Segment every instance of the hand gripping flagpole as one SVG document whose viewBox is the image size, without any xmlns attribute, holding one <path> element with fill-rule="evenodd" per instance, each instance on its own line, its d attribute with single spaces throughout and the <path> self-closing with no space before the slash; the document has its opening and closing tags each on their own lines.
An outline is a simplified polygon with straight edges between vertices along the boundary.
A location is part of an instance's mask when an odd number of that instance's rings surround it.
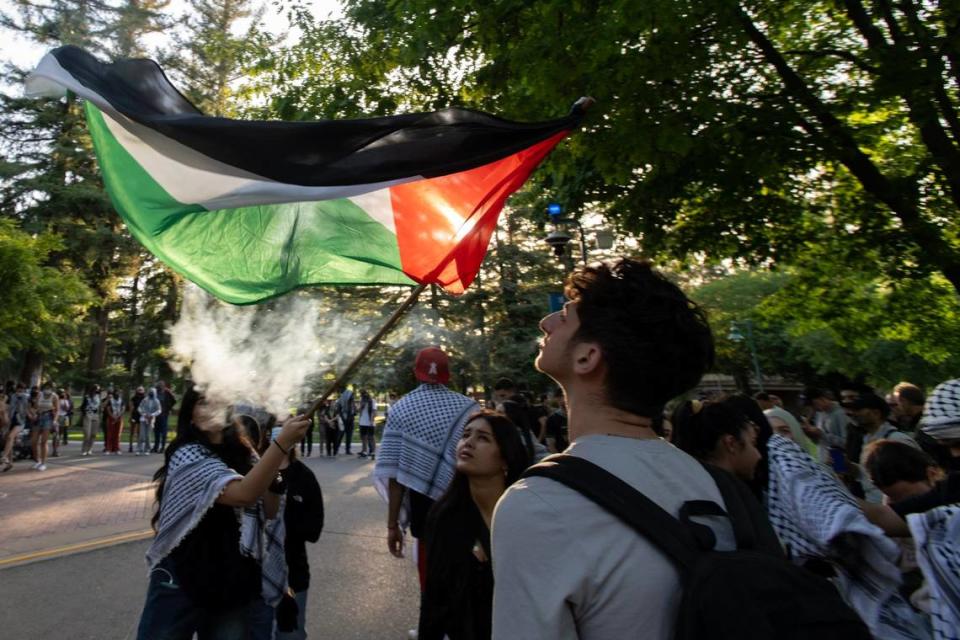
<svg viewBox="0 0 960 640">
<path fill-rule="evenodd" d="M 418 284 L 410 293 L 404 302 L 394 311 L 381 328 L 369 341 L 342 373 L 324 392 L 312 405 L 307 413 L 307 417 L 312 416 L 319 408 L 333 393 L 336 389 L 341 387 L 357 368 L 363 363 L 370 352 L 380 341 L 383 337 L 387 335 L 417 301 L 418 297 L 426 288 L 429 284 Z"/>
</svg>

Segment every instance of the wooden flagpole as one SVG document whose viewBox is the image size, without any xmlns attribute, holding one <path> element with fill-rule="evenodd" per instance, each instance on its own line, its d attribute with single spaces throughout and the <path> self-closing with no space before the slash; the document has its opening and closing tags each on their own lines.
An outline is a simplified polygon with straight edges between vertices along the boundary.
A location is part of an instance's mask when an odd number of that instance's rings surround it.
<svg viewBox="0 0 960 640">
<path fill-rule="evenodd" d="M 391 315 L 380 329 L 368 342 L 343 372 L 324 392 L 312 405 L 306 415 L 311 417 L 327 399 L 332 395 L 335 390 L 343 385 L 357 368 L 362 364 L 370 352 L 380 341 L 384 336 L 388 334 L 411 307 L 417 302 L 418 298 L 428 285 L 420 284 L 412 290 L 406 299 Z"/>
</svg>

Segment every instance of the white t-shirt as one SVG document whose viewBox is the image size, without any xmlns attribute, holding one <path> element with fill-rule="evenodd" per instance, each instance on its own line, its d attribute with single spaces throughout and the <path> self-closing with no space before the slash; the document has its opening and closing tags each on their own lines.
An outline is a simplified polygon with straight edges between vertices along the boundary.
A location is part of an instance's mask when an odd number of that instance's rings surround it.
<svg viewBox="0 0 960 640">
<path fill-rule="evenodd" d="M 546 478 L 534 477 L 514 483 L 497 504 L 493 521 L 492 541 L 494 584 L 493 640 L 557 640 L 580 639 L 603 640 L 638 637 L 653 640 L 671 639 L 681 595 L 679 575 L 671 562 L 635 530 L 570 488 Z M 676 517 L 683 503 L 690 500 L 710 500 L 725 506 L 714 481 L 695 459 L 661 439 L 640 440 L 615 436 L 593 435 L 579 438 L 565 452 L 590 460 L 622 479 Z"/>
</svg>

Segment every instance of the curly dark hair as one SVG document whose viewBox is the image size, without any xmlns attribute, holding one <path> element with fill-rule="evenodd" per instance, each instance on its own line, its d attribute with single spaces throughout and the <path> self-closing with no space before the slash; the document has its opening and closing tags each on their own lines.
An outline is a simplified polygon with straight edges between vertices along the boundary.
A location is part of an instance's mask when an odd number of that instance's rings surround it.
<svg viewBox="0 0 960 640">
<path fill-rule="evenodd" d="M 565 288 L 566 297 L 576 302 L 580 326 L 573 339 L 577 342 L 594 342 L 600 345 L 608 372 L 605 381 L 607 400 L 615 408 L 645 417 L 659 416 L 667 402 L 697 385 L 714 360 L 714 343 L 705 313 L 676 286 L 645 261 L 622 259 L 615 262 L 584 267 L 571 274 Z"/>
</svg>

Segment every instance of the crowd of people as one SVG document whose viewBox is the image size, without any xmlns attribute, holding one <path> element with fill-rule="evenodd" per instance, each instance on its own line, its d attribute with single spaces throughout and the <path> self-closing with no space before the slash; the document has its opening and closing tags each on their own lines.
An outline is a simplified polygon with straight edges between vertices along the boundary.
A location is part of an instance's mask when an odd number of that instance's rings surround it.
<svg viewBox="0 0 960 640">
<path fill-rule="evenodd" d="M 128 434 L 128 453 L 143 455 L 162 452 L 167 445 L 169 420 L 178 400 L 166 381 L 160 381 L 146 390 L 142 385 L 127 397 L 122 389 L 112 386 L 102 388 L 95 384 L 89 386 L 83 394 L 78 408 L 68 389 L 60 387 L 55 390 L 51 382 L 29 388 L 25 384 L 8 381 L 0 392 L 0 439 L 3 443 L 3 454 L 0 463 L 2 471 L 12 470 L 15 460 L 27 458 L 32 461 L 34 470 L 45 471 L 48 456 L 59 457 L 61 447 L 69 445 L 69 433 L 71 428 L 80 430 L 80 456 L 92 456 L 97 434 L 102 438 L 104 455 L 120 455 L 122 451 L 122 436 L 126 424 Z"/>
<path fill-rule="evenodd" d="M 384 407 L 382 438 L 377 440 L 378 406 L 369 392 L 345 387 L 314 413 L 306 405 L 281 421 L 264 410 L 225 404 L 192 387 L 183 397 L 174 439 L 166 445 L 166 420 L 176 399 L 162 383 L 123 402 L 120 391 L 90 388 L 80 407 L 86 456 L 102 419 L 107 453 L 118 453 L 124 414 L 139 426 L 138 453 L 164 452 L 156 477 L 155 537 L 146 557 L 151 575 L 137 638 L 304 638 L 309 572 L 305 543 L 317 541 L 323 526 L 323 498 L 315 477 L 296 455 L 311 456 L 317 426 L 321 456 L 352 455 L 354 427 L 359 426 L 360 457 L 373 460 L 372 479 L 386 506 L 385 538 L 390 555 L 415 558 L 421 593 L 419 623 L 409 636 L 423 640 L 671 638 L 787 638 L 916 640 L 957 638 L 960 615 L 960 380 L 947 380 L 926 396 L 916 384 L 900 383 L 887 394 L 855 383 L 836 390 L 811 388 L 789 402 L 769 393 L 696 396 L 697 384 L 714 363 L 714 342 L 703 311 L 648 263 L 626 259 L 577 270 L 568 281 L 564 308 L 544 318 L 536 368 L 557 382 L 558 391 L 534 400 L 503 377 L 483 402 L 449 389 L 449 356 L 438 346 L 421 350 L 412 364 L 418 387 Z M 57 442 L 69 398 L 47 386 L 31 394 L 21 386 L 7 391 L 8 433 L 29 424 L 35 447 Z"/>
<path fill-rule="evenodd" d="M 392 406 L 374 471 L 374 482 L 386 502 L 386 545 L 393 556 L 404 557 L 409 534 L 414 538 L 421 593 L 420 626 L 409 635 L 424 640 L 622 638 L 957 638 L 960 616 L 960 379 L 943 382 L 927 398 L 916 385 L 900 383 L 885 396 L 860 384 L 836 391 L 810 388 L 790 406 L 770 393 L 690 397 L 714 359 L 713 339 L 704 313 L 674 285 L 642 261 L 623 260 L 578 270 L 568 282 L 564 309 L 541 320 L 542 339 L 535 366 L 560 384 L 563 403 L 550 416 L 517 398 L 508 379 L 494 385 L 495 413 L 445 387 L 449 375 L 445 355 L 438 350 L 421 352 L 414 367 L 421 385 Z"/>
</svg>

